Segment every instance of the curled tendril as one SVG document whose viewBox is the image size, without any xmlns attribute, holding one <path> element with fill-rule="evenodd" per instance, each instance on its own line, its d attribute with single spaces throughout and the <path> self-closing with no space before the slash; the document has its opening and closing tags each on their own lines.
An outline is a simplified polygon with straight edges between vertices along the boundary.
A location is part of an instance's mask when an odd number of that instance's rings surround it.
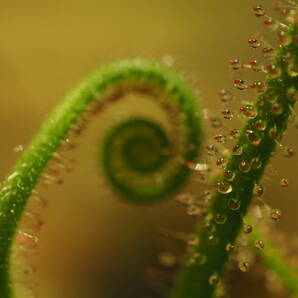
<svg viewBox="0 0 298 298">
<path fill-rule="evenodd" d="M 176 130 L 176 135 L 169 137 L 159 124 L 147 119 L 133 118 L 115 126 L 105 140 L 102 152 L 102 160 L 107 176 L 114 187 L 127 198 L 140 202 L 151 202 L 174 192 L 184 183 L 189 173 L 186 163 L 195 160 L 200 144 L 201 133 L 200 114 L 196 98 L 182 79 L 169 69 L 157 63 L 141 59 L 131 59 L 113 63 L 99 69 L 85 79 L 75 88 L 69 92 L 61 103 L 51 114 L 18 162 L 4 183 L 0 195 L 0 288 L 1 298 L 12 298 L 11 278 L 9 274 L 11 265 L 10 254 L 13 240 L 28 199 L 32 193 L 49 161 L 53 158 L 69 132 L 80 117 L 93 103 L 93 113 L 101 110 L 107 102 L 120 99 L 128 92 L 151 95 L 153 98 L 160 99 L 161 106 L 169 112 L 169 117 Z"/>
</svg>

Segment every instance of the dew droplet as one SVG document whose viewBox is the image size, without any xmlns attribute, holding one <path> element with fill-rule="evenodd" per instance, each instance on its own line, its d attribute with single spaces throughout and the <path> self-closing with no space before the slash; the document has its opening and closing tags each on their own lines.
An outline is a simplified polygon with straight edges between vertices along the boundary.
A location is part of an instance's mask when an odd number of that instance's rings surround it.
<svg viewBox="0 0 298 298">
<path fill-rule="evenodd" d="M 273 208 L 271 211 L 271 218 L 276 221 L 280 221 L 282 218 L 283 217 L 282 214 L 281 210 L 276 208 Z"/>
<path fill-rule="evenodd" d="M 282 178 L 280 182 L 280 185 L 283 187 L 288 187 L 289 185 L 289 183 L 287 179 L 286 178 Z"/>
<path fill-rule="evenodd" d="M 237 139 L 240 135 L 240 130 L 238 129 L 232 129 L 229 134 L 232 139 Z"/>
<path fill-rule="evenodd" d="M 294 156 L 295 152 L 295 151 L 293 147 L 286 147 L 285 146 L 284 151 L 283 153 L 285 157 L 290 158 Z"/>
<path fill-rule="evenodd" d="M 269 130 L 269 136 L 274 140 L 278 140 L 280 137 L 280 135 L 278 131 L 276 126 L 275 126 Z"/>
<path fill-rule="evenodd" d="M 256 39 L 249 39 L 248 42 L 248 44 L 250 47 L 255 49 L 260 47 L 262 45 L 261 41 L 260 41 Z"/>
<path fill-rule="evenodd" d="M 275 115 L 279 115 L 283 112 L 283 108 L 282 105 L 281 105 L 278 103 L 274 103 L 271 108 L 271 112 Z"/>
<path fill-rule="evenodd" d="M 251 169 L 251 166 L 249 162 L 245 160 L 242 160 L 239 164 L 238 169 L 239 167 L 240 172 L 244 173 L 248 173 Z"/>
<path fill-rule="evenodd" d="M 224 144 L 226 141 L 226 136 L 221 134 L 218 134 L 214 136 L 214 140 L 215 140 L 219 143 Z"/>
<path fill-rule="evenodd" d="M 241 68 L 241 64 L 239 60 L 237 59 L 232 59 L 234 60 L 230 60 L 229 63 L 229 67 L 234 70 L 239 70 Z"/>
<path fill-rule="evenodd" d="M 255 6 L 253 7 L 253 11 L 255 15 L 255 16 L 260 17 L 264 16 L 266 14 L 264 8 L 260 5 Z"/>
<path fill-rule="evenodd" d="M 265 84 L 261 81 L 255 81 L 251 86 L 250 84 L 250 88 L 260 93 L 261 91 L 262 93 L 265 89 Z"/>
<path fill-rule="evenodd" d="M 250 270 L 250 266 L 248 262 L 244 261 L 240 261 L 238 265 L 240 270 L 243 272 L 248 272 Z"/>
<path fill-rule="evenodd" d="M 222 89 L 222 90 L 218 92 L 218 96 L 219 98 L 222 102 L 226 102 L 232 100 L 232 96 L 230 92 L 228 90 L 224 89 Z"/>
<path fill-rule="evenodd" d="M 237 89 L 243 91 L 241 90 L 246 90 L 248 87 L 247 82 L 244 80 L 240 79 L 236 79 L 235 81 L 234 79 L 234 87 L 237 88 Z"/>
<path fill-rule="evenodd" d="M 259 197 L 263 195 L 264 190 L 262 186 L 257 184 L 255 184 L 253 189 L 253 193 L 254 195 Z"/>
<path fill-rule="evenodd" d="M 273 48 L 269 47 L 264 47 L 262 51 L 262 53 L 266 56 L 268 56 L 272 54 L 273 52 Z"/>
<path fill-rule="evenodd" d="M 217 166 L 221 168 L 225 168 L 227 164 L 227 159 L 223 157 L 221 157 L 217 159 L 216 164 Z"/>
<path fill-rule="evenodd" d="M 251 225 L 244 225 L 243 230 L 243 232 L 247 234 L 251 233 L 253 229 Z"/>
<path fill-rule="evenodd" d="M 281 70 L 275 65 L 268 65 L 265 67 L 265 71 L 273 77 L 275 78 L 280 76 L 281 74 Z"/>
<path fill-rule="evenodd" d="M 228 201 L 227 205 L 229 209 L 233 210 L 234 211 L 239 210 L 239 209 L 241 205 L 241 204 L 240 200 L 234 198 L 230 198 Z"/>
<path fill-rule="evenodd" d="M 255 241 L 255 247 L 260 250 L 264 248 L 265 246 L 263 241 L 262 240 L 259 240 Z"/>
<path fill-rule="evenodd" d="M 236 246 L 234 244 L 228 243 L 225 248 L 227 252 L 231 253 L 235 251 L 236 250 Z"/>
<path fill-rule="evenodd" d="M 223 173 L 224 178 L 229 181 L 233 181 L 235 177 L 235 172 L 231 170 L 225 169 Z"/>
<path fill-rule="evenodd" d="M 208 242 L 211 244 L 216 244 L 217 243 L 217 239 L 215 235 L 213 234 L 209 236 L 208 237 Z"/>
<path fill-rule="evenodd" d="M 204 148 L 207 150 L 207 154 L 210 156 L 215 156 L 218 152 L 218 150 L 216 146 L 212 145 L 208 145 Z"/>
<path fill-rule="evenodd" d="M 243 147 L 240 145 L 237 144 L 233 146 L 232 149 L 232 153 L 235 155 L 241 155 L 243 151 Z"/>
<path fill-rule="evenodd" d="M 233 112 L 231 110 L 227 109 L 221 112 L 224 118 L 224 119 L 228 120 L 232 120 L 234 116 Z"/>
<path fill-rule="evenodd" d="M 246 117 L 250 119 L 254 119 L 258 114 L 258 112 L 256 108 L 252 105 L 248 104 L 248 105 L 243 106 L 240 108 L 240 112 Z"/>
<path fill-rule="evenodd" d="M 259 72 L 263 70 L 262 64 L 261 66 L 257 60 L 252 60 L 254 61 L 250 61 L 248 65 L 247 67 L 246 65 L 246 67 L 251 69 L 256 72 Z"/>
<path fill-rule="evenodd" d="M 214 218 L 214 221 L 218 224 L 224 224 L 226 222 L 227 218 L 227 216 L 225 214 L 221 213 L 217 214 L 216 214 Z"/>
<path fill-rule="evenodd" d="M 212 274 L 209 278 L 209 284 L 212 286 L 217 286 L 219 283 L 219 278 L 217 273 Z"/>
<path fill-rule="evenodd" d="M 211 124 L 212 127 L 214 128 L 218 128 L 222 126 L 222 121 L 219 117 L 215 116 L 213 116 L 209 118 L 209 120 Z"/>
<path fill-rule="evenodd" d="M 219 193 L 223 194 L 227 194 L 233 191 L 231 190 L 233 189 L 230 183 L 224 181 L 220 181 L 222 182 L 219 182 L 215 184 L 215 188 L 217 189 Z"/>
<path fill-rule="evenodd" d="M 263 22 L 263 23 L 265 27 L 270 29 L 275 30 L 277 28 L 278 24 L 276 24 L 276 23 L 271 17 L 267 19 Z"/>
<path fill-rule="evenodd" d="M 259 119 L 261 120 L 257 120 L 255 123 L 255 128 L 259 131 L 263 131 L 265 130 L 267 126 L 267 122 L 263 120 Z"/>
</svg>

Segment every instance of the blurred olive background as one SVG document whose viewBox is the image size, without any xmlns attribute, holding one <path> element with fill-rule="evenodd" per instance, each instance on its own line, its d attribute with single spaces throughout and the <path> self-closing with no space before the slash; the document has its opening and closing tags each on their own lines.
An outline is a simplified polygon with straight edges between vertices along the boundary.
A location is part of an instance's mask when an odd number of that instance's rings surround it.
<svg viewBox="0 0 298 298">
<path fill-rule="evenodd" d="M 100 1 L 65 0 L 61 1 L 48 0 L 6 1 L 0 0 L 0 113 L 1 161 L 0 174 L 3 179 L 18 157 L 13 148 L 20 143 L 26 146 L 48 113 L 59 101 L 68 89 L 75 85 L 80 78 L 93 69 L 109 61 L 123 57 L 140 56 L 160 60 L 167 54 L 174 58 L 174 68 L 184 76 L 200 94 L 201 105 L 215 112 L 219 110 L 216 94 L 220 88 L 232 88 L 233 75 L 227 66 L 227 60 L 240 57 L 245 62 L 256 57 L 246 44 L 247 39 L 263 31 L 260 20 L 256 19 L 251 12 L 252 4 L 263 4 L 271 14 L 271 1 L 233 0 L 204 1 L 200 0 Z M 54 187 L 45 193 L 50 202 L 42 215 L 45 225 L 41 235 L 40 253 L 37 259 L 39 296 L 45 298 L 79 298 L 83 297 L 126 298 L 146 296 L 151 290 L 145 286 L 143 273 L 154 260 L 159 249 L 157 242 L 158 232 L 162 227 L 175 231 L 191 231 L 194 221 L 177 205 L 169 200 L 155 206 L 133 206 L 123 203 L 108 187 L 97 173 L 96 144 L 98 128 L 82 141 L 76 157 L 77 164 L 75 173 L 70 176 L 62 187 Z M 279 226 L 290 240 L 295 238 L 298 225 L 296 219 L 297 207 L 297 157 L 287 161 L 279 155 L 274 161 L 273 166 L 281 177 L 288 176 L 290 183 L 289 189 L 282 189 L 272 171 L 265 180 L 266 199 L 271 205 L 282 208 L 286 218 Z M 249 279 L 238 274 L 234 279 L 231 297 L 250 297 L 252 291 L 246 291 L 251 285 L 256 286 L 254 297 L 267 297 L 262 278 L 251 275 Z M 290 128 L 284 143 L 297 147 L 297 130 Z M 198 193 L 205 188 L 198 185 Z"/>
</svg>

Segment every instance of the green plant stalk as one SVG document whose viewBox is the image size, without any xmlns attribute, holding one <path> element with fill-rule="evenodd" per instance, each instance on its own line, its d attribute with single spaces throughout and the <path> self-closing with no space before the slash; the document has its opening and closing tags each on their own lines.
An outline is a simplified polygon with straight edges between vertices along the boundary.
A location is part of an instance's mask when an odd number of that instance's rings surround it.
<svg viewBox="0 0 298 298">
<path fill-rule="evenodd" d="M 257 254 L 262 258 L 266 268 L 274 272 L 279 279 L 292 297 L 298 297 L 298 274 L 287 261 L 283 257 L 277 249 L 273 247 L 269 241 L 265 241 L 265 249 L 257 250 Z M 249 243 L 251 247 L 255 247 L 255 242 L 261 239 L 264 239 L 264 235 L 257 230 L 254 230 L 250 235 L 249 239 Z"/>
<path fill-rule="evenodd" d="M 10 175 L 4 182 L 0 195 L 0 237 L 1 241 L 0 250 L 0 288 L 1 298 L 9 298 L 13 297 L 11 277 L 9 273 L 11 264 L 10 255 L 13 240 L 18 228 L 18 224 L 28 199 L 38 182 L 45 168 L 75 123 L 88 108 L 91 103 L 102 95 L 110 88 L 115 89 L 124 82 L 128 82 L 138 90 L 139 86 L 149 86 L 149 94 L 156 95 L 156 86 L 163 96 L 165 95 L 175 102 L 181 109 L 181 114 L 188 129 L 186 145 L 192 144 L 196 149 L 200 144 L 200 116 L 196 98 L 181 78 L 167 68 L 162 66 L 157 63 L 141 59 L 132 59 L 116 62 L 99 69 L 84 80 L 75 88 L 69 92 L 61 103 L 52 113 L 43 125 L 31 144 L 18 161 Z M 168 187 L 166 192 L 170 193 L 177 188 L 176 184 L 181 185 L 180 180 L 184 181 L 189 172 L 185 164 L 181 164 L 180 174 L 175 174 L 171 181 L 173 187 Z M 195 151 L 188 150 L 185 154 L 185 160 L 193 161 L 196 155 Z M 148 201 L 151 196 L 140 197 L 134 196 L 134 200 Z M 163 187 L 162 194 L 167 195 Z"/>
<path fill-rule="evenodd" d="M 193 255 L 196 256 L 196 261 L 190 264 L 186 264 L 177 278 L 176 285 L 171 294 L 171 298 L 209 298 L 213 296 L 216 288 L 214 281 L 210 282 L 211 277 L 220 278 L 229 257 L 226 247 L 227 244 L 235 244 L 236 239 L 240 232 L 243 225 L 243 219 L 252 200 L 254 184 L 258 183 L 275 149 L 277 141 L 279 141 L 287 127 L 288 122 L 295 100 L 289 96 L 289 90 L 295 91 L 297 97 L 298 83 L 298 74 L 290 70 L 294 67 L 297 73 L 298 60 L 297 31 L 297 24 L 291 24 L 288 32 L 290 43 L 279 48 L 276 56 L 275 64 L 282 73 L 276 77 L 269 76 L 266 81 L 266 90 L 259 97 L 255 105 L 258 112 L 257 116 L 253 119 L 248 120 L 237 143 L 243 150 L 242 155 L 231 155 L 227 164 L 227 168 L 235 173 L 235 178 L 232 182 L 225 181 L 224 176 L 217 178 L 219 182 L 231 183 L 232 191 L 225 194 L 215 191 L 207 217 L 209 223 L 203 222 L 197 227 L 198 243 L 192 250 Z M 257 131 L 255 122 L 259 120 L 266 124 L 266 130 L 258 132 L 261 141 L 258 146 L 252 145 L 251 140 L 247 135 L 247 130 Z M 259 168 L 252 168 L 246 173 L 240 170 L 239 166 L 242 161 L 252 162 L 253 158 L 257 158 L 261 164 Z M 274 267 L 284 280 L 290 279 L 290 275 L 285 273 L 281 266 L 281 258 L 276 262 Z M 230 198 L 239 200 L 240 204 L 239 210 L 231 210 L 227 203 Z M 220 225 L 216 218 L 217 214 L 226 217 L 226 221 Z M 291 61 L 287 61 L 288 53 L 292 56 Z M 276 113 L 276 107 L 281 108 L 280 113 Z M 290 285 L 294 282 L 289 280 L 285 284 Z"/>
</svg>

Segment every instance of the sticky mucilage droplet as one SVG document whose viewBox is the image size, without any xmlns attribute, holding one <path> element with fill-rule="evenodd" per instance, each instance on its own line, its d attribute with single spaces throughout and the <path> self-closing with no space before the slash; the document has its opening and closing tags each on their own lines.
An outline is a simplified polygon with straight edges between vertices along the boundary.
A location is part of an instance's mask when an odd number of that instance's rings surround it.
<svg viewBox="0 0 298 298">
<path fill-rule="evenodd" d="M 251 268 L 250 269 L 250 264 L 248 262 L 244 261 L 240 261 L 238 265 L 239 269 L 243 272 L 248 272 Z"/>
<path fill-rule="evenodd" d="M 265 15 L 266 13 L 264 9 L 261 5 L 258 5 L 253 7 L 253 11 L 255 15 L 255 16 L 260 17 L 266 16 Z"/>
<path fill-rule="evenodd" d="M 241 204 L 240 200 L 234 198 L 230 198 L 228 201 L 227 205 L 229 209 L 234 211 L 239 210 L 239 209 L 241 205 Z"/>
<path fill-rule="evenodd" d="M 244 225 L 243 230 L 244 233 L 248 234 L 252 232 L 253 228 L 251 225 Z"/>
<path fill-rule="evenodd" d="M 209 283 L 210 285 L 215 287 L 216 286 L 219 284 L 219 277 L 217 273 L 212 274 L 209 278 Z"/>
<path fill-rule="evenodd" d="M 225 169 L 223 173 L 224 180 L 225 179 L 228 181 L 233 181 L 235 177 L 235 172 L 231 170 L 227 169 Z"/>
<path fill-rule="evenodd" d="M 234 244 L 228 243 L 225 248 L 228 253 L 231 253 L 235 251 L 236 250 L 236 246 Z"/>
<path fill-rule="evenodd" d="M 276 208 L 273 208 L 271 211 L 271 218 L 276 221 L 280 221 L 283 217 L 281 210 Z"/>
<path fill-rule="evenodd" d="M 241 79 L 237 79 L 235 80 L 234 81 L 234 87 L 237 89 L 242 91 L 248 89 L 248 85 L 246 81 Z"/>
<path fill-rule="evenodd" d="M 220 101 L 225 102 L 231 101 L 233 97 L 232 96 L 232 95 L 228 90 L 224 89 L 220 90 L 218 93 L 218 99 L 219 97 Z"/>
<path fill-rule="evenodd" d="M 262 186 L 258 184 L 255 184 L 253 189 L 253 193 L 254 195 L 259 197 L 263 195 L 264 190 Z"/>
<path fill-rule="evenodd" d="M 251 166 L 249 162 L 245 160 L 242 160 L 239 164 L 238 169 L 239 167 L 240 172 L 244 173 L 248 173 L 251 169 Z"/>
<path fill-rule="evenodd" d="M 261 41 L 260 41 L 256 39 L 250 39 L 247 41 L 249 46 L 254 49 L 258 48 L 262 45 Z"/>
<path fill-rule="evenodd" d="M 211 156 L 215 156 L 218 152 L 218 150 L 216 146 L 212 145 L 207 145 L 205 148 L 207 152 L 208 155 Z"/>
<path fill-rule="evenodd" d="M 217 189 L 219 193 L 223 194 L 227 194 L 232 192 L 233 189 L 231 184 L 225 181 L 220 181 L 222 182 L 219 182 L 215 184 L 215 188 Z"/>
<path fill-rule="evenodd" d="M 225 223 L 227 219 L 227 216 L 225 214 L 221 213 L 217 214 L 216 214 L 214 218 L 214 220 L 217 224 L 221 224 L 220 225 Z"/>
</svg>

